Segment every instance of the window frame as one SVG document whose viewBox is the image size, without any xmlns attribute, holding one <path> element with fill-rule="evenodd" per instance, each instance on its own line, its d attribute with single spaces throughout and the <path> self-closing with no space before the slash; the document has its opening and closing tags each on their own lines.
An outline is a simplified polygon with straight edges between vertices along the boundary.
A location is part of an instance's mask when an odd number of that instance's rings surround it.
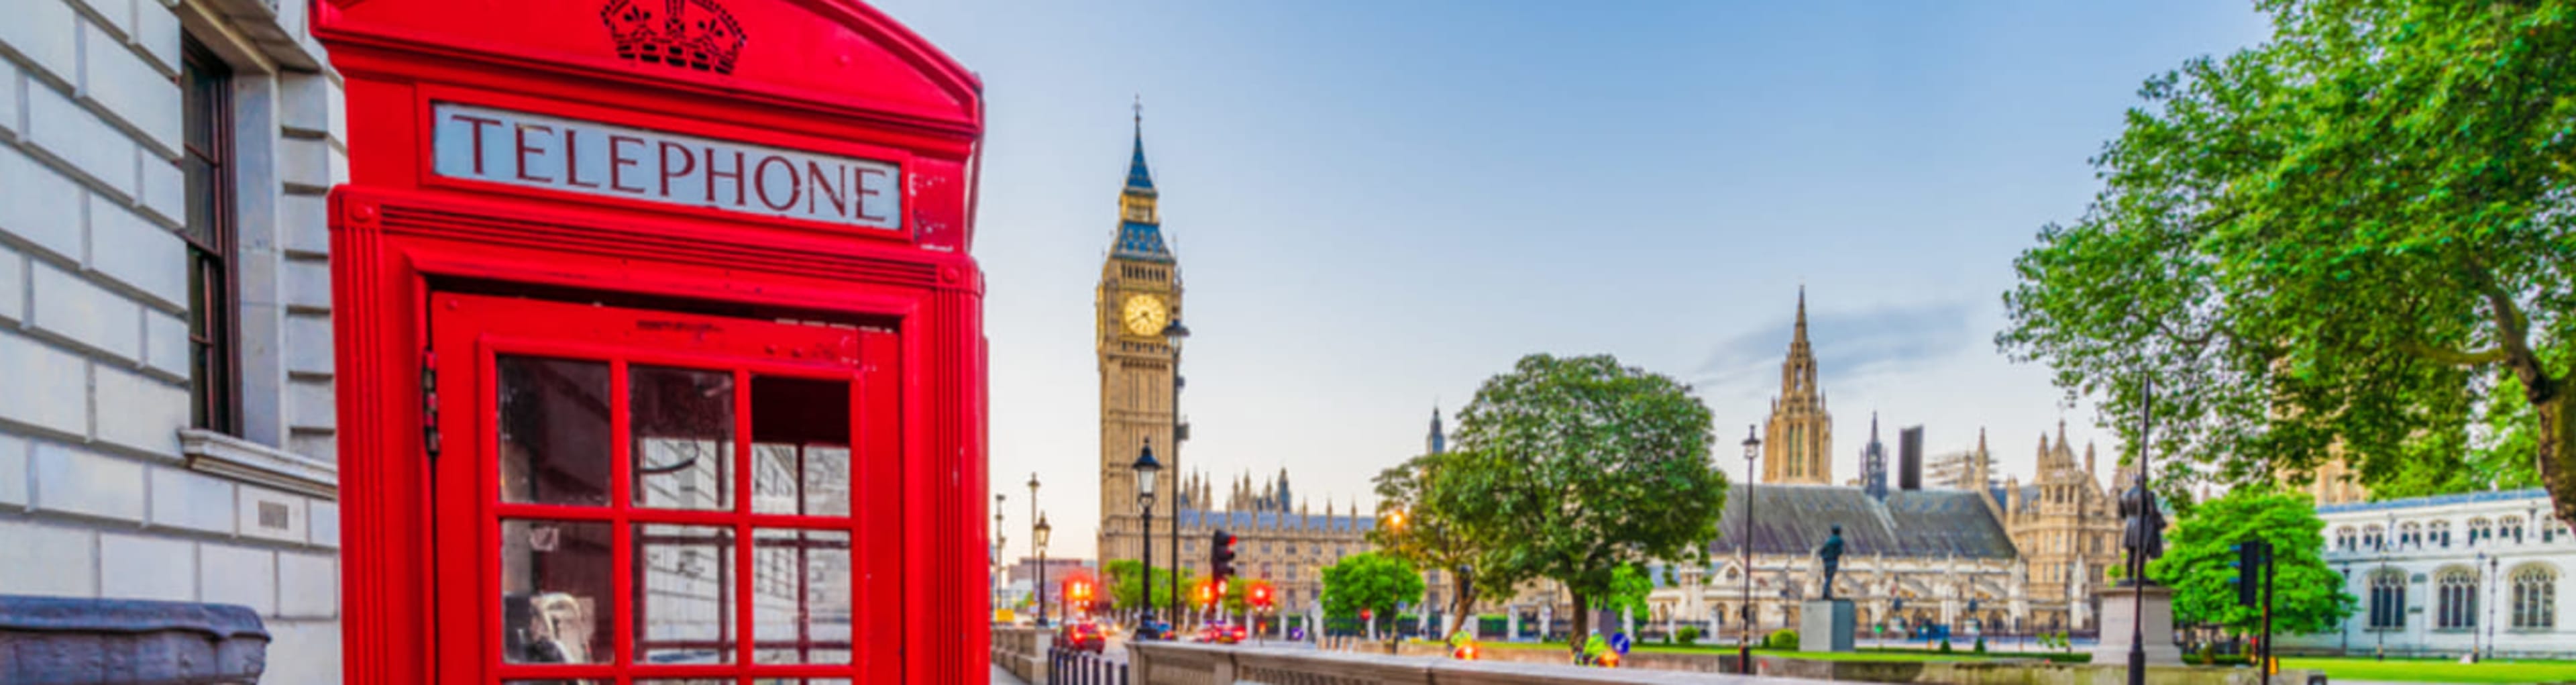
<svg viewBox="0 0 2576 685">
<path fill-rule="evenodd" d="M 238 245 L 235 124 L 230 87 L 236 72 L 200 40 L 183 33 L 181 74 L 177 81 L 182 93 L 182 175 L 187 178 L 192 161 L 209 168 L 203 217 L 191 201 L 180 235 L 186 250 L 190 289 L 188 307 L 190 426 L 235 437 L 243 433 Z M 200 116 L 205 137 L 202 145 L 186 134 L 198 130 Z M 199 187 L 196 179 L 184 181 L 191 193 Z M 201 89 L 200 80 L 212 86 Z"/>
</svg>

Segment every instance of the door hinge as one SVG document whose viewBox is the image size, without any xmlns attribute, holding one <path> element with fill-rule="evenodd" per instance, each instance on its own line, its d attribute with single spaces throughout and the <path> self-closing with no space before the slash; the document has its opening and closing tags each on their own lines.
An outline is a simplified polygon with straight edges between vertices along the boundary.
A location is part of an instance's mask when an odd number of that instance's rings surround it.
<svg viewBox="0 0 2576 685">
<path fill-rule="evenodd" d="M 421 381 L 423 402 L 422 409 L 422 430 L 425 452 L 428 458 L 434 460 L 440 455 L 441 443 L 439 429 L 436 358 L 434 351 L 424 351 Z"/>
</svg>

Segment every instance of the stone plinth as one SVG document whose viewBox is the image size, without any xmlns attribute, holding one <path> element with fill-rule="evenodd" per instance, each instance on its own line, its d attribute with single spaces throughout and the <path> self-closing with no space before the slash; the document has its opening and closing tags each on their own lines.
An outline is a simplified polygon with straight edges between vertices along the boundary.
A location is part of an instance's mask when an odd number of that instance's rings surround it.
<svg viewBox="0 0 2576 685">
<path fill-rule="evenodd" d="M 1815 600 L 1804 602 L 1801 607 L 1800 652 L 1854 652 L 1854 636 L 1856 628 L 1855 605 L 1849 600 Z"/>
<path fill-rule="evenodd" d="M 16 596 L 0 596 L 0 683 L 34 685 L 249 685 L 257 682 L 264 671 L 269 636 L 256 612 L 245 606 L 156 601 Z"/>
<path fill-rule="evenodd" d="M 2101 639 L 2092 652 L 2092 663 L 2098 665 L 2127 665 L 2133 632 L 2139 617 L 2143 617 L 2143 649 L 2147 664 L 2153 666 L 2182 666 L 2181 652 L 2174 642 L 2171 588 L 2150 585 L 2143 588 L 2113 587 L 2097 590 L 2096 595 L 2100 600 L 2101 622 Z"/>
</svg>

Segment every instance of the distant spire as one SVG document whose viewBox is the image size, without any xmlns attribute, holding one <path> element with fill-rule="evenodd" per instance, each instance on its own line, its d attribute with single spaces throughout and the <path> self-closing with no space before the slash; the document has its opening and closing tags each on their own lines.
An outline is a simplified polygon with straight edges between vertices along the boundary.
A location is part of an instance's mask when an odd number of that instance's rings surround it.
<svg viewBox="0 0 2576 685">
<path fill-rule="evenodd" d="M 1141 95 L 1138 95 L 1134 108 L 1134 133 L 1131 165 L 1126 184 L 1128 188 L 1149 190 L 1154 187 L 1142 147 L 1141 132 Z"/>
<path fill-rule="evenodd" d="M 1445 433 L 1440 412 L 1436 402 L 1431 417 L 1429 431 L 1426 441 L 1426 454 L 1440 454 L 1445 453 Z"/>
</svg>

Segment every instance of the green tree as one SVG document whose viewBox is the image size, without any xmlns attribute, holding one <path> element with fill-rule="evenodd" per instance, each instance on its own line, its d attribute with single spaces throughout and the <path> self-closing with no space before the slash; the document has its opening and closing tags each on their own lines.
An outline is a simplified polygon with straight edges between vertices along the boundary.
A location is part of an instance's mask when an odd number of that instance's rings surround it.
<svg viewBox="0 0 2576 685">
<path fill-rule="evenodd" d="M 1446 511 L 1456 513 L 1461 530 L 1485 549 L 1476 568 L 1486 586 L 1505 589 L 1542 576 L 1562 583 L 1574 599 L 1573 639 L 1578 645 L 1591 634 L 1591 608 L 1616 595 L 1618 570 L 1653 560 L 1702 564 L 1728 485 L 1709 457 L 1713 435 L 1709 410 L 1672 378 L 1619 364 L 1610 355 L 1560 358 L 1541 354 L 1521 358 L 1512 371 L 1488 379 L 1459 414 L 1459 451 L 1443 464 L 1443 486 L 1431 490 Z"/>
<path fill-rule="evenodd" d="M 1139 560 L 1112 560 L 1103 565 L 1103 573 L 1109 578 L 1108 593 L 1112 608 L 1125 610 L 1139 608 L 1142 592 L 1142 566 Z M 1173 592 L 1176 579 L 1174 569 L 1156 568 L 1153 576 L 1151 608 L 1164 609 L 1172 606 Z"/>
<path fill-rule="evenodd" d="M 1602 609 L 1616 616 L 1623 610 L 1640 619 L 1651 615 L 1646 599 L 1654 587 L 1653 578 L 1641 567 L 1633 563 L 1614 568 L 1609 590 L 1600 603 Z"/>
<path fill-rule="evenodd" d="M 1472 616 L 1477 595 L 1488 586 L 1474 573 L 1478 557 L 1488 550 L 1468 534 L 1459 514 L 1450 509 L 1467 498 L 1439 497 L 1439 488 L 1455 487 L 1455 481 L 1443 478 L 1444 466 L 1456 453 L 1424 454 L 1382 471 L 1373 479 L 1378 500 L 1377 510 L 1378 524 L 1366 533 L 1367 538 L 1380 552 L 1402 559 L 1418 568 L 1437 569 L 1447 573 L 1454 585 L 1465 590 L 1452 593 L 1448 616 Z"/>
<path fill-rule="evenodd" d="M 1380 618 L 1391 616 L 1398 603 L 1419 603 L 1426 586 L 1418 570 L 1400 558 L 1375 552 L 1366 552 L 1345 557 L 1322 570 L 1324 608 L 1329 616 L 1357 618 L 1363 609 Z"/>
<path fill-rule="evenodd" d="M 2469 427 L 2499 415 L 2529 430 L 2486 441 L 2488 462 L 2521 463 L 2551 493 L 2558 517 L 2576 519 L 2576 402 L 2568 401 L 2576 301 L 2576 99 L 2576 0 L 2405 2 L 2394 0 L 2258 0 L 2276 27 L 2271 40 L 2220 59 L 2200 58 L 2147 81 L 2121 135 L 2092 160 L 2103 183 L 2087 212 L 2074 225 L 2047 225 L 2014 264 L 2021 282 L 2003 297 L 2012 323 L 1996 339 L 2015 359 L 2047 361 L 2068 395 L 2095 395 L 2121 431 L 2131 431 L 2149 407 L 2138 380 L 2155 378 L 2156 450 L 2182 455 L 2159 481 L 2179 486 L 2202 474 L 2236 484 L 2304 473 L 2339 448 L 2372 487 L 2476 487 L 2439 480 L 2464 466 Z M 2520 393 L 2528 420 L 2493 399 L 2505 392 Z"/>
<path fill-rule="evenodd" d="M 2342 591 L 2342 578 L 2322 560 L 2324 523 L 2317 517 L 2312 500 L 2303 494 L 2251 487 L 2236 489 L 2224 496 L 2204 502 L 2182 517 L 2168 538 L 2166 555 L 2149 562 L 2148 577 L 2174 589 L 2174 610 L 2179 622 L 2217 624 L 2238 635 L 2260 631 L 2261 608 L 2240 606 L 2230 563 L 2238 558 L 2232 546 L 2259 537 L 2274 548 L 2273 625 L 2275 634 L 2312 633 L 2333 630 L 2354 612 L 2358 600 Z"/>
</svg>

